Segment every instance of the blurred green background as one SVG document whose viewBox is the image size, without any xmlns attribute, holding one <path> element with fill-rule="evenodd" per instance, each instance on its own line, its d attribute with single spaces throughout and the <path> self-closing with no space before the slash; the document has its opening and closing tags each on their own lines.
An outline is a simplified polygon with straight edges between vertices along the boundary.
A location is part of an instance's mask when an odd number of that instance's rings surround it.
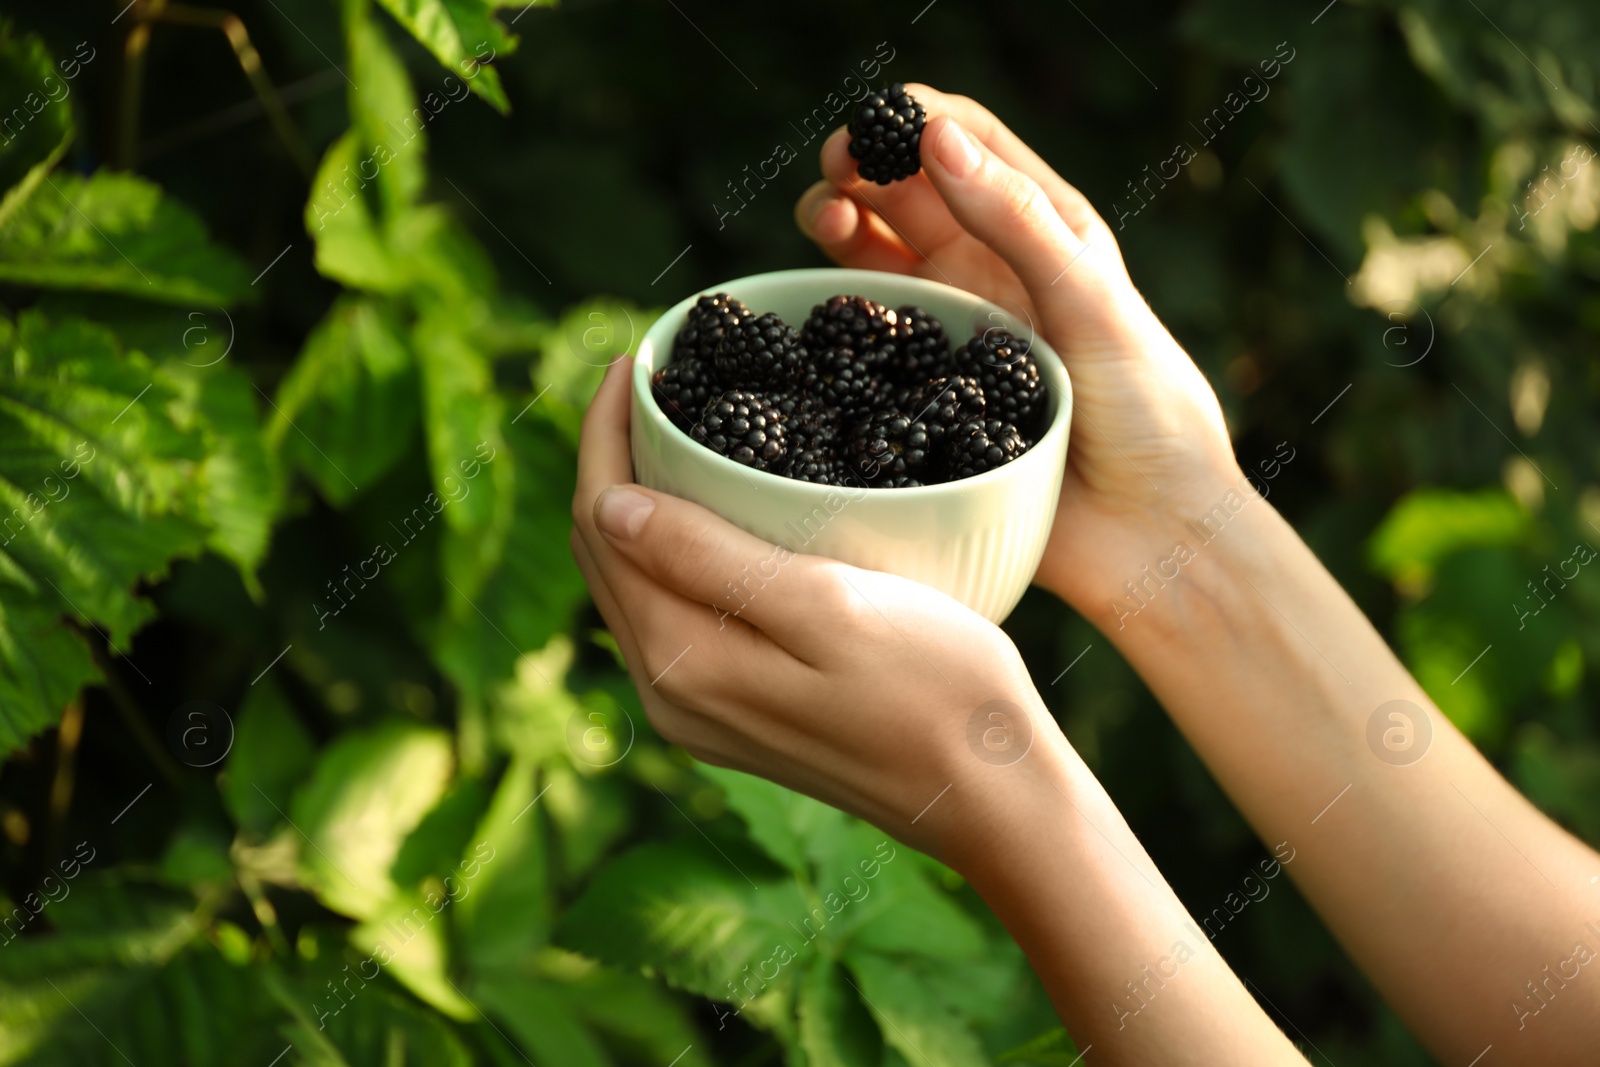
<svg viewBox="0 0 1600 1067">
<path fill-rule="evenodd" d="M 1600 843 L 1600 747 L 1588 663 L 1600 660 L 1597 578 L 1542 584 L 1583 544 L 1600 544 L 1600 440 L 1590 413 L 1600 386 L 1600 170 L 1594 159 L 1600 12 L 1581 0 L 1127 4 L 818 3 L 795 7 L 593 1 L 497 10 L 493 0 L 247 0 L 228 6 L 109 2 L 15 7 L 0 51 L 0 471 L 0 799 L 0 1063 L 345 1064 L 1069 1064 L 1076 1055 L 1023 962 L 981 902 L 952 873 L 831 810 L 739 775 L 708 772 L 652 735 L 567 553 L 576 423 L 601 370 L 670 302 L 744 273 L 820 264 L 789 218 L 817 167 L 797 128 L 872 57 L 878 82 L 916 79 L 982 100 L 1112 219 L 1137 284 L 1218 388 L 1242 461 L 1404 656 L 1437 703 L 1545 812 Z M 1211 914 L 1266 854 L 1108 642 L 1064 606 L 1033 592 L 1007 624 L 1048 702 L 1194 913 Z M 1314 1063 L 1430 1064 L 1284 879 L 1222 929 L 1215 942 Z M 732 210 L 729 189 L 783 140 L 800 156 Z M 845 897 L 845 876 L 871 860 L 878 874 Z M 819 907 L 828 922 L 813 942 L 798 926 Z"/>
</svg>

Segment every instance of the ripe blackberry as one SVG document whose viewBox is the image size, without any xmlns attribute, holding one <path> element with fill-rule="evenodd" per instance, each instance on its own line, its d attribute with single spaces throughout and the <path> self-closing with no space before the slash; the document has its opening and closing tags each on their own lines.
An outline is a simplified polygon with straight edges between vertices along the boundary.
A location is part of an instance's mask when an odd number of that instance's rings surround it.
<svg viewBox="0 0 1600 1067">
<path fill-rule="evenodd" d="M 908 94 L 902 84 L 894 83 L 884 91 L 872 93 L 862 100 L 848 124 L 851 140 L 848 151 L 859 163 L 859 173 L 863 179 L 883 185 L 909 177 L 920 169 L 920 138 L 925 122 L 925 109 Z"/>
<path fill-rule="evenodd" d="M 899 478 L 903 488 L 905 479 L 921 479 L 927 468 L 933 444 L 926 424 L 895 411 L 877 412 L 861 421 L 854 430 L 846 447 L 851 470 L 865 481 L 881 486 Z"/>
<path fill-rule="evenodd" d="M 658 405 L 681 430 L 688 432 L 712 397 L 718 390 L 706 368 L 697 358 L 685 358 L 673 362 L 655 372 L 652 378 L 652 391 Z"/>
<path fill-rule="evenodd" d="M 853 349 L 846 347 L 834 347 L 825 349 L 808 349 L 802 362 L 800 388 L 803 395 L 835 412 L 842 423 L 848 423 L 872 411 L 879 394 L 878 379 L 866 363 L 859 358 Z"/>
<path fill-rule="evenodd" d="M 758 317 L 744 319 L 724 329 L 713 355 L 711 365 L 719 381 L 733 388 L 782 388 L 798 377 L 803 357 L 799 335 L 775 314 L 767 313 Z"/>
<path fill-rule="evenodd" d="M 781 468 L 786 457 L 785 418 L 765 395 L 731 389 L 710 401 L 690 431 L 693 438 L 712 450 L 737 462 L 756 469 Z"/>
<path fill-rule="evenodd" d="M 899 407 L 925 422 L 936 439 L 966 422 L 984 419 L 986 412 L 986 397 L 977 378 L 959 375 L 947 378 L 937 378 L 908 391 L 906 402 Z"/>
<path fill-rule="evenodd" d="M 955 374 L 954 358 L 948 338 L 940 321 L 920 307 L 908 305 L 898 309 L 889 367 L 890 372 L 908 385 Z"/>
<path fill-rule="evenodd" d="M 1027 449 L 1028 444 L 1014 425 L 997 420 L 965 422 L 943 440 L 943 456 L 950 480 L 963 479 L 995 469 L 1013 460 Z"/>
<path fill-rule="evenodd" d="M 673 347 L 673 361 L 693 356 L 710 363 L 719 344 L 729 330 L 753 318 L 753 314 L 747 306 L 722 291 L 713 295 L 702 295 L 688 313 L 686 323 L 675 337 Z"/>
<path fill-rule="evenodd" d="M 1041 378 L 1036 360 L 1029 351 L 1029 343 L 1000 328 L 983 331 L 955 355 L 962 374 L 977 377 L 986 398 L 988 417 L 1001 419 L 1031 436 L 1035 435 L 1046 414 L 1047 392 Z"/>
<path fill-rule="evenodd" d="M 812 352 L 842 347 L 851 349 L 860 360 L 872 368 L 889 362 L 899 319 L 896 311 L 861 296 L 837 295 L 814 307 L 801 332 L 801 341 Z"/>
<path fill-rule="evenodd" d="M 795 480 L 820 484 L 836 485 L 847 484 L 842 480 L 846 473 L 832 441 L 812 444 L 792 452 L 782 473 Z"/>
</svg>

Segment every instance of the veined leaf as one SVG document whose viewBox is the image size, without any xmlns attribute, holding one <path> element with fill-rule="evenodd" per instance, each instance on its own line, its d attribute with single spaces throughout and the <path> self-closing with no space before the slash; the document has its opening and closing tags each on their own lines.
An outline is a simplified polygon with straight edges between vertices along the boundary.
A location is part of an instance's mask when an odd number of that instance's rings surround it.
<svg viewBox="0 0 1600 1067">
<path fill-rule="evenodd" d="M 307 840 L 300 859 L 304 882 L 329 908 L 360 919 L 373 919 L 398 891 L 388 874 L 404 839 L 441 799 L 452 772 L 453 754 L 448 734 L 403 723 L 391 723 L 371 731 L 346 733 L 322 752 L 311 779 L 295 792 L 290 813 Z M 271 797 L 272 802 L 282 807 L 283 798 Z"/>
<path fill-rule="evenodd" d="M 724 1001 L 766 993 L 768 985 L 789 986 L 796 977 L 792 964 L 805 949 L 804 940 L 790 924 L 806 915 L 805 901 L 789 880 L 747 880 L 727 857 L 686 845 L 647 844 L 621 856 L 600 870 L 583 896 L 561 917 L 558 940 L 575 950 L 620 968 L 654 968 L 672 985 Z"/>
<path fill-rule="evenodd" d="M 764 779 L 727 769 L 704 765 L 697 770 L 724 791 L 728 804 L 747 824 L 752 838 L 774 859 L 799 876 L 809 876 L 808 847 L 820 834 L 836 832 L 849 818 L 832 807 Z M 863 858 L 871 859 L 870 845 Z"/>
<path fill-rule="evenodd" d="M 385 1067 L 472 1067 L 474 1059 L 449 1023 L 406 999 L 378 986 L 348 987 L 345 992 L 354 994 L 343 1007 L 333 1008 L 334 996 L 312 978 L 293 983 L 269 969 L 261 977 L 272 1002 L 291 1019 L 281 1030 L 280 1044 L 292 1044 L 299 1063 L 311 1067 L 365 1067 L 381 1063 Z"/>
<path fill-rule="evenodd" d="M 1082 1057 L 1066 1030 L 1058 1027 L 996 1057 L 995 1064 L 1016 1064 L 1020 1067 L 1073 1067 L 1081 1061 Z"/>
<path fill-rule="evenodd" d="M 872 1067 L 883 1062 L 883 1042 L 871 1016 L 840 966 L 830 957 L 819 956 L 810 962 L 798 1000 L 799 1039 L 808 1059 L 808 1067 Z"/>
<path fill-rule="evenodd" d="M 885 1043 L 899 1052 L 910 1063 L 939 1067 L 987 1067 L 987 1058 L 975 1035 L 914 972 L 895 960 L 864 952 L 848 956 L 846 962 L 862 998 L 878 1022 Z"/>
<path fill-rule="evenodd" d="M 407 71 L 389 43 L 383 27 L 373 16 L 369 0 L 347 0 L 345 22 L 352 81 L 361 88 L 348 94 L 352 122 L 364 148 L 363 159 L 371 161 L 385 217 L 392 217 L 415 202 L 425 183 L 426 125 L 431 116 L 419 108 Z"/>
<path fill-rule="evenodd" d="M 278 808 L 312 769 L 315 752 L 313 741 L 271 678 L 265 678 L 252 690 L 237 715 L 233 746 L 219 784 L 225 805 L 239 827 L 263 836 L 284 819 Z"/>
<path fill-rule="evenodd" d="M 40 38 L 34 35 L 14 35 L 8 25 L 0 25 L 0 97 L 12 110 L 0 116 L 6 138 L 0 142 L 0 190 L 6 190 L 0 201 L 0 230 L 11 213 L 29 197 L 65 153 L 73 134 L 70 98 L 81 65 L 78 55 L 64 59 L 56 66 Z"/>
<path fill-rule="evenodd" d="M 366 186 L 370 183 L 360 169 L 369 157 L 358 130 L 349 130 L 327 150 L 315 177 L 304 215 L 306 230 L 316 244 L 314 263 L 321 274 L 355 288 L 391 294 L 405 289 L 408 279 L 404 267 L 392 256 L 382 230 L 367 199 Z"/>
<path fill-rule="evenodd" d="M 584 585 L 568 548 L 569 502 L 574 489 L 575 463 L 572 451 L 541 417 L 536 407 L 505 428 L 504 446 L 486 466 L 515 468 L 513 518 L 504 540 L 516 550 L 504 553 L 495 568 L 479 577 L 483 563 L 478 542 L 469 534 L 448 527 L 443 552 L 444 574 L 461 590 L 442 589 L 447 610 L 433 644 L 441 666 L 464 691 L 479 696 L 496 681 L 511 677 L 518 656 L 543 648 L 554 635 L 565 632 L 573 613 L 584 598 Z M 475 482 L 487 481 L 482 473 Z"/>
<path fill-rule="evenodd" d="M 385 8 L 448 69 L 500 112 L 509 112 L 509 106 L 496 70 L 486 65 L 498 56 L 511 54 L 518 40 L 494 16 L 496 9 L 514 5 L 493 0 L 379 0 Z"/>
<path fill-rule="evenodd" d="M 467 846 L 452 883 L 446 883 L 446 890 L 460 893 L 455 916 L 460 932 L 460 944 L 467 959 L 475 966 L 489 967 L 526 965 L 532 954 L 548 940 L 552 904 L 541 823 L 535 804 L 538 798 L 536 767 L 529 761 L 515 758 L 504 773 L 488 809 Z"/>
<path fill-rule="evenodd" d="M 513 969 L 490 971 L 475 982 L 475 1000 L 485 1011 L 493 1013 L 507 1030 L 506 1038 L 529 1062 L 556 1064 L 573 1067 L 613 1067 L 614 1062 L 597 1038 L 583 1022 L 578 1013 L 582 1000 L 560 984 L 544 979 L 529 977 Z"/>
<path fill-rule="evenodd" d="M 274 409 L 264 433 L 267 441 L 304 471 L 330 503 L 342 504 L 376 480 L 407 450 L 419 418 L 418 376 L 403 326 L 393 308 L 376 299 L 348 296 L 339 300 L 309 337 L 298 361 L 279 387 Z"/>
<path fill-rule="evenodd" d="M 403 893 L 390 899 L 370 920 L 351 930 L 351 943 L 393 978 L 431 1006 L 457 1020 L 469 1021 L 475 1017 L 474 1009 L 451 982 L 448 973 L 448 910 L 453 906 L 447 894 L 435 890 L 422 894 Z"/>
<path fill-rule="evenodd" d="M 62 624 L 63 617 L 98 626 L 114 649 L 125 651 L 134 631 L 150 617 L 152 608 L 130 592 L 137 582 L 163 574 L 172 558 L 197 554 L 208 540 L 203 506 L 195 481 L 206 437 L 191 407 L 180 399 L 171 378 L 137 353 L 122 353 L 110 332 L 77 319 L 53 325 L 35 313 L 24 313 L 16 327 L 0 325 L 0 750 L 9 750 L 52 721 L 94 673 L 84 644 Z"/>
<path fill-rule="evenodd" d="M 235 255 L 210 242 L 199 219 L 153 184 L 129 174 L 101 171 L 86 179 L 67 174 L 44 175 L 42 187 L 15 209 L 0 230 L 0 280 L 45 288 L 70 288 L 121 293 L 149 300 L 206 307 L 230 304 L 251 294 L 249 272 Z"/>
</svg>

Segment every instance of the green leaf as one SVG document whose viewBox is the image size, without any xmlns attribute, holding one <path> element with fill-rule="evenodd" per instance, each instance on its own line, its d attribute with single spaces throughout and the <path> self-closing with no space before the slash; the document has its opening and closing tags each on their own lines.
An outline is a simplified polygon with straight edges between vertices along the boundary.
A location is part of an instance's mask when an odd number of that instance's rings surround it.
<svg viewBox="0 0 1600 1067">
<path fill-rule="evenodd" d="M 427 878 L 440 879 L 455 874 L 459 858 L 474 842 L 473 832 L 490 799 L 486 783 L 480 778 L 467 778 L 459 781 L 405 839 L 391 869 L 391 878 L 399 887 L 414 887 Z"/>
<path fill-rule="evenodd" d="M 833 959 L 819 955 L 809 966 L 798 1000 L 799 1040 L 808 1060 L 808 1067 L 871 1067 L 882 1062 L 883 1042 L 871 1017 L 843 971 Z"/>
<path fill-rule="evenodd" d="M 384 217 L 393 218 L 416 201 L 426 183 L 427 112 L 418 109 L 408 72 L 390 45 L 383 27 L 373 18 L 368 0 L 347 0 L 345 22 L 351 81 L 359 88 L 347 94 L 352 123 L 371 164 L 360 173 L 375 172 Z"/>
<path fill-rule="evenodd" d="M 538 790 L 536 769 L 529 761 L 513 760 L 501 779 L 488 810 L 480 822 L 457 870 L 463 894 L 456 906 L 462 951 L 474 967 L 515 967 L 549 939 L 551 905 L 548 870 L 537 807 Z"/>
<path fill-rule="evenodd" d="M 1524 543 L 1533 528 L 1533 518 L 1508 494 L 1499 488 L 1468 492 L 1443 489 L 1417 489 L 1399 501 L 1374 533 L 1367 549 L 1372 566 L 1392 580 L 1408 583 L 1427 582 L 1442 559 L 1451 554 L 1471 547 L 1503 547 Z"/>
<path fill-rule="evenodd" d="M 73 135 L 70 95 L 82 66 L 77 57 L 64 58 L 57 69 L 42 41 L 33 34 L 15 36 L 8 25 L 0 24 L 0 97 L 14 109 L 6 117 L 5 139 L 0 144 L 0 190 L 6 190 L 0 201 L 0 232 L 8 218 L 33 192 L 64 155 Z"/>
<path fill-rule="evenodd" d="M 568 765 L 553 761 L 543 769 L 549 785 L 543 803 L 546 815 L 555 827 L 560 853 L 560 869 L 565 881 L 573 881 L 586 875 L 630 828 L 633 816 L 630 792 L 623 781 L 613 776 L 580 774 Z"/>
<path fill-rule="evenodd" d="M 340 299 L 311 334 L 292 370 L 280 384 L 272 415 L 265 430 L 266 441 L 308 475 L 326 499 L 340 506 L 379 478 L 407 451 L 419 419 L 418 377 L 404 327 L 393 307 L 377 299 L 347 296 Z"/>
<path fill-rule="evenodd" d="M 385 9 L 448 69 L 480 96 L 502 113 L 509 112 L 509 107 L 496 70 L 486 65 L 498 56 L 512 53 L 518 40 L 493 17 L 495 9 L 514 5 L 493 0 L 380 0 Z"/>
<path fill-rule="evenodd" d="M 871 1014 L 877 1020 L 885 1043 L 899 1052 L 910 1063 L 936 1067 L 986 1067 L 987 1058 L 974 1034 L 916 972 L 898 962 L 867 951 L 848 955 L 845 961 Z"/>
<path fill-rule="evenodd" d="M 268 676 L 251 689 L 236 718 L 234 743 L 219 785 L 226 808 L 240 827 L 262 837 L 284 820 L 279 808 L 303 779 L 311 772 L 316 750 L 310 735 L 284 698 L 275 681 Z"/>
<path fill-rule="evenodd" d="M 987 943 L 980 925 L 945 892 L 935 887 L 914 859 L 910 849 L 887 842 L 882 832 L 866 823 L 855 823 L 818 867 L 816 889 L 824 895 L 824 910 L 832 912 L 834 895 L 846 903 L 825 930 L 828 940 L 882 953 L 918 956 L 964 967 L 985 953 Z"/>
<path fill-rule="evenodd" d="M 793 981 L 792 970 L 780 962 L 803 951 L 804 938 L 790 925 L 806 915 L 806 904 L 792 881 L 748 880 L 726 856 L 690 845 L 646 844 L 619 857 L 601 869 L 584 894 L 560 919 L 558 942 L 614 966 L 632 969 L 652 967 L 672 985 L 728 1002 L 739 996 L 734 983 L 751 977 L 750 994 L 765 992 L 766 981 L 783 986 Z M 778 969 L 777 977 L 764 981 L 758 974 L 764 962 L 768 972 Z"/>
<path fill-rule="evenodd" d="M 483 575 L 499 560 L 514 510 L 515 465 L 492 460 L 506 445 L 499 428 L 503 406 L 494 389 L 491 364 L 459 327 L 459 320 L 447 305 L 429 303 L 414 331 L 423 392 L 424 417 L 431 470 L 436 491 L 451 502 L 444 513 L 449 529 L 472 536 L 480 563 L 470 568 L 458 568 L 453 580 L 468 583 L 462 591 L 469 596 L 476 592 Z M 488 480 L 471 475 L 483 472 L 487 460 Z"/>
<path fill-rule="evenodd" d="M 575 455 L 534 408 L 504 430 L 504 449 L 495 453 L 489 468 L 514 468 L 513 518 L 504 540 L 516 550 L 505 552 L 496 567 L 478 580 L 475 594 L 465 582 L 483 563 L 477 541 L 448 527 L 443 552 L 445 574 L 460 590 L 443 589 L 446 608 L 433 644 L 442 669 L 467 693 L 481 695 L 496 681 L 511 677 L 517 657 L 543 648 L 555 635 L 567 631 L 572 616 L 586 598 L 585 586 L 569 551 L 570 503 L 575 484 Z"/>
<path fill-rule="evenodd" d="M 0 319 L 0 663 L 0 751 L 9 750 L 52 721 L 94 673 L 85 645 L 60 622 L 63 616 L 100 628 L 115 651 L 126 651 L 132 635 L 152 614 L 150 605 L 130 592 L 139 581 L 161 576 L 172 558 L 197 554 L 208 539 L 203 505 L 195 483 L 205 436 L 163 370 L 135 353 L 122 353 L 110 332 L 77 319 L 53 324 L 32 312 L 23 314 L 15 330 Z"/>
<path fill-rule="evenodd" d="M 644 310 L 619 299 L 602 297 L 586 301 L 565 311 L 558 322 L 544 331 L 539 344 L 540 356 L 533 376 L 540 408 L 576 448 L 581 420 L 610 363 L 636 349 L 648 329 L 659 316 L 659 310 Z"/>
<path fill-rule="evenodd" d="M 457 1020 L 470 1021 L 476 1012 L 449 978 L 448 919 L 443 917 L 452 904 L 449 895 L 432 889 L 424 894 L 403 893 L 387 900 L 369 920 L 356 926 L 350 933 L 351 943 L 385 972 L 431 1006 Z M 358 970 L 367 969 L 364 960 Z"/>
<path fill-rule="evenodd" d="M 291 816 L 307 840 L 300 859 L 303 881 L 328 908 L 356 918 L 373 919 L 398 892 L 389 874 L 404 839 L 440 800 L 452 774 L 453 754 L 449 736 L 440 731 L 393 721 L 374 730 L 346 733 L 322 751 L 311 779 L 294 793 Z"/>
<path fill-rule="evenodd" d="M 820 836 L 835 833 L 848 818 L 832 807 L 759 777 L 703 764 L 697 770 L 723 790 L 729 807 L 745 821 L 752 837 L 772 858 L 800 877 L 808 876 L 808 846 Z"/>
<path fill-rule="evenodd" d="M 403 291 L 409 282 L 407 270 L 391 253 L 368 200 L 360 167 L 367 157 L 358 130 L 351 129 L 338 139 L 327 151 L 315 177 L 304 215 L 306 230 L 315 242 L 314 263 L 321 274 L 354 288 L 383 293 Z"/>
<path fill-rule="evenodd" d="M 644 977 L 596 966 L 567 983 L 573 1008 L 610 1046 L 618 1048 L 623 1062 L 677 1063 L 677 1067 L 708 1067 L 712 1061 L 698 1037 L 697 1030 L 688 1017 L 681 999 Z"/>
<path fill-rule="evenodd" d="M 263 443 L 255 388 L 243 373 L 224 365 L 201 368 L 169 360 L 163 367 L 181 385 L 202 425 L 204 456 L 197 473 L 202 508 L 213 525 L 207 546 L 239 567 L 250 590 L 259 596 L 261 591 L 252 573 L 267 553 L 273 522 L 285 498 L 282 473 Z"/>
<path fill-rule="evenodd" d="M 206 307 L 230 304 L 251 294 L 249 271 L 233 254 L 211 243 L 199 219 L 153 184 L 129 174 L 100 171 L 87 179 L 68 174 L 46 175 L 42 187 L 18 207 L 0 230 L 0 280 L 44 288 L 72 288 L 125 294 L 149 300 Z"/>
<path fill-rule="evenodd" d="M 475 1002 L 497 1017 L 509 1032 L 507 1036 L 519 1053 L 534 1063 L 560 1064 L 566 1067 L 610 1067 L 614 1062 L 598 1039 L 580 1019 L 579 1010 L 582 1001 L 559 984 L 518 974 L 510 970 L 490 972 L 475 984 Z"/>
<path fill-rule="evenodd" d="M 1081 1061 L 1082 1057 L 1065 1028 L 1056 1028 L 1004 1053 L 995 1059 L 995 1064 L 1017 1064 L 1026 1067 L 1073 1067 Z"/>
<path fill-rule="evenodd" d="M 471 1067 L 475 1060 L 449 1023 L 407 999 L 375 985 L 357 988 L 344 1007 L 334 1008 L 335 996 L 312 980 L 293 985 L 273 971 L 267 971 L 263 981 L 276 1008 L 290 1017 L 279 1044 L 292 1043 L 299 1064 L 311 1067 Z"/>
</svg>

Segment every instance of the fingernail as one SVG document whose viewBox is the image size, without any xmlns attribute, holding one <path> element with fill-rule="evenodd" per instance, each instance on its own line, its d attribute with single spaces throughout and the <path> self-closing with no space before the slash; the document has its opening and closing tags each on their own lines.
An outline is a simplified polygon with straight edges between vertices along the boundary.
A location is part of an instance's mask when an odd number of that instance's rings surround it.
<svg viewBox="0 0 1600 1067">
<path fill-rule="evenodd" d="M 945 170 L 955 178 L 964 178 L 972 174 L 982 164 L 982 158 L 976 146 L 964 130 L 952 119 L 948 119 L 940 134 L 935 149 L 937 158 Z"/>
<path fill-rule="evenodd" d="M 599 495 L 595 510 L 595 519 L 600 530 L 609 537 L 620 540 L 631 540 L 636 536 L 655 507 L 655 501 L 649 496 L 621 486 L 610 486 Z"/>
</svg>

